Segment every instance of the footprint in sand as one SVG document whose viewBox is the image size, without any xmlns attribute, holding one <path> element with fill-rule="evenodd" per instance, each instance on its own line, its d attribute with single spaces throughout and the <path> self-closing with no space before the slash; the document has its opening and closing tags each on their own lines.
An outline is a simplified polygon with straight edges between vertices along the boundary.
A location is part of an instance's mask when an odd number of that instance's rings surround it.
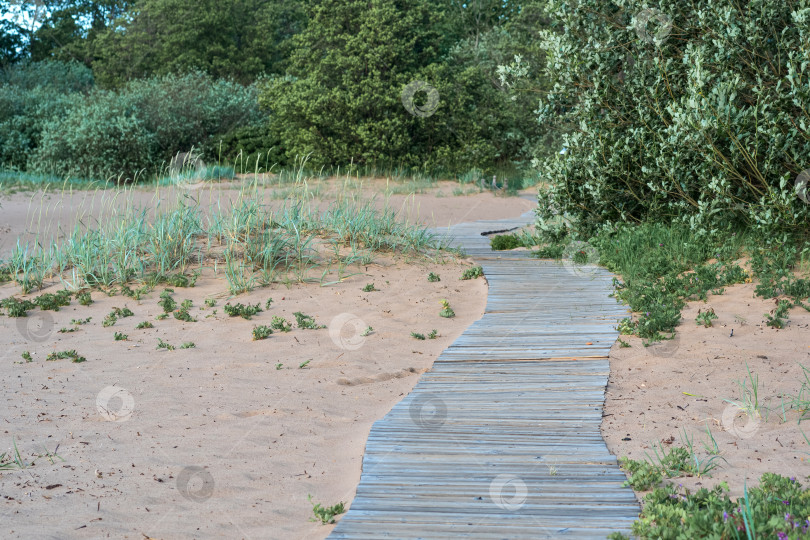
<svg viewBox="0 0 810 540">
<path fill-rule="evenodd" d="M 376 383 L 398 378 L 403 378 L 415 374 L 420 374 L 426 372 L 428 369 L 422 369 L 408 368 L 398 372 L 381 373 L 372 377 L 360 377 L 351 379 L 345 378 L 339 378 L 336 382 L 338 385 L 351 386 Z"/>
</svg>

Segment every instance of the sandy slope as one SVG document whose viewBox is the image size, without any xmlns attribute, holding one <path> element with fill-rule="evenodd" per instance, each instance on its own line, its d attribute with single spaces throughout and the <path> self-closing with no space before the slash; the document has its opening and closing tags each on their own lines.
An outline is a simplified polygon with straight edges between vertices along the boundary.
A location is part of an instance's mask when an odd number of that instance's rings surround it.
<svg viewBox="0 0 810 540">
<path fill-rule="evenodd" d="M 360 274 L 334 286 L 299 285 L 258 290 L 229 299 L 225 280 L 205 272 L 193 289 L 175 289 L 176 300 L 193 299 L 195 323 L 157 319 L 159 288 L 140 301 L 95 292 L 92 306 L 71 305 L 56 312 L 33 311 L 27 319 L 0 318 L 0 361 L 4 367 L 0 399 L 0 451 L 11 451 L 15 440 L 29 469 L 0 472 L 0 527 L 3 538 L 323 538 L 332 527 L 313 523 L 308 495 L 324 505 L 351 501 L 359 477 L 363 449 L 370 426 L 407 393 L 442 350 L 484 311 L 486 295 L 485 280 L 459 281 L 459 276 L 469 261 L 422 264 L 380 257 Z M 1 201 L 0 238 L 8 251 L 18 235 L 31 237 L 44 228 L 59 235 L 81 219 L 93 219 L 93 193 L 16 194 Z M 431 224 L 515 216 L 532 207 L 531 201 L 484 194 L 458 197 L 424 194 L 410 198 L 410 218 Z M 292 321 L 295 310 L 305 312 L 329 328 L 275 333 L 263 341 L 251 341 L 251 329 L 279 314 Z M 249 321 L 225 316 L 222 307 L 227 301 L 264 304 L 272 296 L 272 307 Z M 86 363 L 44 360 L 49 352 L 74 349 L 87 358 Z M 101 323 L 107 313 L 126 304 L 135 314 L 105 329 Z M 192 340 L 196 349 L 156 351 L 159 339 L 176 346 Z M 440 299 L 447 298 L 457 314 L 453 320 L 439 317 Z M 72 333 L 59 333 L 71 320 L 91 317 L 91 322 Z M 437 328 L 438 339 L 419 341 L 410 337 L 411 330 L 427 334 Z M 14 285 L 0 286 L 0 298 L 20 293 Z M 135 330 L 140 321 L 152 321 L 154 329 Z M 203 309 L 205 297 L 218 299 L 216 307 Z M 47 451 L 59 454 L 53 463 L 46 457 L 32 458 Z M 442 281 L 429 284 L 427 273 L 440 273 Z M 367 293 L 360 289 L 372 281 L 380 291 Z M 116 330 L 129 335 L 128 341 L 113 341 Z M 21 352 L 30 350 L 34 362 L 24 363 Z M 147 202 L 153 194 L 139 191 L 135 196 Z M 364 338 L 358 334 L 369 325 L 375 332 Z"/>
</svg>

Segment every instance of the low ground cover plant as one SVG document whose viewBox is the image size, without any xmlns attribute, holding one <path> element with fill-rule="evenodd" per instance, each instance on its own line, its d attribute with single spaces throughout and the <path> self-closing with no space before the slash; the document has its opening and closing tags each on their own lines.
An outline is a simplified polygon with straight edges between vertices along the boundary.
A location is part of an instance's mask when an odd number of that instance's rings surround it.
<svg viewBox="0 0 810 540">
<path fill-rule="evenodd" d="M 641 516 L 633 525 L 631 532 L 639 538 L 670 540 L 685 538 L 702 538 L 715 540 L 764 538 L 791 539 L 806 538 L 810 530 L 810 492 L 795 479 L 765 472 L 761 477 L 759 486 L 746 489 L 743 497 L 733 499 L 729 496 L 727 484 L 722 483 L 712 488 L 701 488 L 695 492 L 669 484 L 655 489 L 644 498 Z M 628 539 L 625 535 L 615 533 L 608 537 L 612 540 Z"/>
<path fill-rule="evenodd" d="M 696 322 L 698 325 L 702 325 L 707 328 L 712 326 L 712 321 L 718 318 L 713 309 L 711 308 L 702 312 L 699 308 L 698 314 L 696 317 Z"/>
<path fill-rule="evenodd" d="M 255 315 L 263 310 L 258 303 L 254 305 L 238 303 L 234 305 L 227 303 L 223 309 L 228 316 L 233 317 L 240 316 L 246 320 L 250 320 Z"/>
<path fill-rule="evenodd" d="M 718 233 L 714 236 L 698 237 L 685 225 L 648 223 L 634 225 L 618 225 L 605 228 L 586 243 L 598 252 L 600 264 L 621 277 L 614 280 L 615 297 L 629 306 L 637 315 L 622 322 L 619 326 L 621 334 L 634 334 L 649 340 L 668 339 L 681 320 L 681 311 L 688 301 L 707 300 L 710 294 L 722 294 L 726 286 L 760 280 L 755 293 L 764 298 L 776 298 L 776 308 L 765 316 L 768 325 L 778 329 L 785 324 L 790 308 L 804 306 L 810 292 L 810 280 L 796 276 L 793 271 L 799 259 L 799 242 L 783 250 L 768 246 L 767 237 L 748 233 Z M 535 254 L 544 258 L 548 256 L 561 257 L 565 246 L 572 242 L 571 237 L 549 235 L 545 239 L 552 243 Z M 716 315 L 710 308 L 701 312 L 697 323 L 710 326 Z M 738 260 L 745 255 L 750 255 L 750 270 L 743 269 Z M 576 253 L 571 257 L 576 264 Z"/>
<path fill-rule="evenodd" d="M 43 310 L 48 310 L 59 311 L 59 307 L 69 306 L 72 294 L 69 290 L 63 290 L 56 293 L 48 293 L 40 295 L 34 299 L 34 304 Z"/>
<path fill-rule="evenodd" d="M 76 350 L 67 350 L 63 351 L 55 351 L 51 353 L 46 357 L 46 361 L 52 361 L 64 359 L 68 359 L 75 363 L 79 363 L 87 361 L 85 357 L 78 354 Z"/>
<path fill-rule="evenodd" d="M 446 299 L 442 299 L 440 302 L 442 308 L 439 313 L 440 317 L 449 318 L 455 317 L 455 313 Z"/>
<path fill-rule="evenodd" d="M 466 269 L 462 274 L 461 279 L 464 280 L 476 279 L 477 278 L 483 276 L 483 270 L 481 266 L 478 266 Z"/>
<path fill-rule="evenodd" d="M 255 327 L 252 331 L 253 340 L 261 340 L 265 339 L 271 335 L 273 331 L 270 327 L 263 325 Z"/>
<path fill-rule="evenodd" d="M 126 306 L 123 308 L 114 307 L 112 311 L 106 316 L 101 325 L 105 327 L 113 326 L 120 318 L 124 318 L 134 316 L 134 313 Z"/>
<path fill-rule="evenodd" d="M 323 506 L 319 503 L 312 502 L 312 496 L 309 494 L 308 499 L 313 506 L 313 511 L 315 518 L 311 521 L 317 521 L 323 524 L 330 524 L 335 522 L 334 517 L 345 512 L 345 503 L 340 502 L 332 506 L 326 507 Z"/>
<path fill-rule="evenodd" d="M 305 314 L 301 312 L 294 312 L 294 316 L 296 320 L 297 327 L 303 329 L 322 329 L 327 327 L 316 323 L 314 317 Z"/>
<path fill-rule="evenodd" d="M 284 318 L 280 316 L 273 316 L 270 325 L 271 329 L 283 332 L 289 332 L 292 328 L 292 324 Z"/>
<path fill-rule="evenodd" d="M 180 308 L 174 311 L 174 318 L 181 321 L 188 322 L 196 322 L 197 319 L 190 315 L 189 311 L 193 305 L 191 300 L 184 300 L 181 304 Z"/>
</svg>

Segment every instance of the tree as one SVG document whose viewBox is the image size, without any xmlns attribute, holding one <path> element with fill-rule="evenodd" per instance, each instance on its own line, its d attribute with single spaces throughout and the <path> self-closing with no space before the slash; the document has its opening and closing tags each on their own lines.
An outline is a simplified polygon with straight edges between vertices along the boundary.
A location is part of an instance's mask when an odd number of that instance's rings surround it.
<svg viewBox="0 0 810 540">
<path fill-rule="evenodd" d="M 288 145 L 288 157 L 292 160 L 297 155 L 312 154 L 311 162 L 315 164 L 370 163 L 389 163 L 397 158 L 410 165 L 417 161 L 417 153 L 411 151 L 411 134 L 420 120 L 409 114 L 401 102 L 401 92 L 419 70 L 437 58 L 438 33 L 432 29 L 430 9 L 427 2 L 419 0 L 324 0 L 310 6 L 307 28 L 292 39 L 293 51 L 287 76 L 274 78 L 265 87 L 259 101 L 270 113 L 272 127 Z"/>
<path fill-rule="evenodd" d="M 131 6 L 114 21 L 98 38 L 94 50 L 93 68 L 99 82 L 106 86 L 118 86 L 129 80 L 150 76 L 201 70 L 215 77 L 231 78 L 244 84 L 250 83 L 264 73 L 281 72 L 287 52 L 285 42 L 298 31 L 303 22 L 298 3 L 281 0 L 144 0 Z"/>
<path fill-rule="evenodd" d="M 4 19 L 0 19 L 0 69 L 5 68 L 22 58 L 22 52 L 24 45 L 21 29 L 14 22 Z M 4 10 L 3 3 L 0 3 L 0 11 Z"/>
<path fill-rule="evenodd" d="M 38 61 L 54 59 L 64 61 L 79 61 L 90 67 L 94 59 L 93 52 L 96 38 L 109 29 L 116 19 L 121 16 L 133 2 L 125 0 L 103 0 L 99 1 L 79 0 L 52 0 L 44 2 L 46 10 L 38 27 L 31 34 L 29 48 L 31 60 Z"/>
</svg>

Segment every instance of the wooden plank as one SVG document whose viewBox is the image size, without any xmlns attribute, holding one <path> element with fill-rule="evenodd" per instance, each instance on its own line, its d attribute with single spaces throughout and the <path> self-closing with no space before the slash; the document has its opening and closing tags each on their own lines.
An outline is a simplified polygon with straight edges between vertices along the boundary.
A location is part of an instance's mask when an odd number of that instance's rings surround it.
<svg viewBox="0 0 810 540">
<path fill-rule="evenodd" d="M 363 471 L 356 497 L 329 538 L 603 538 L 613 531 L 628 532 L 639 511 L 633 491 L 623 485 L 625 476 L 606 447 L 600 433 L 604 392 L 609 372 L 608 353 L 617 336 L 616 325 L 629 312 L 610 297 L 614 277 L 599 267 L 579 267 L 531 258 L 527 252 L 492 252 L 482 232 L 519 227 L 531 221 L 533 214 L 528 213 L 520 219 L 488 221 L 459 225 L 443 232 L 453 235 L 455 244 L 482 265 L 489 286 L 486 313 L 451 344 L 405 398 L 371 428 L 363 461 Z"/>
</svg>

